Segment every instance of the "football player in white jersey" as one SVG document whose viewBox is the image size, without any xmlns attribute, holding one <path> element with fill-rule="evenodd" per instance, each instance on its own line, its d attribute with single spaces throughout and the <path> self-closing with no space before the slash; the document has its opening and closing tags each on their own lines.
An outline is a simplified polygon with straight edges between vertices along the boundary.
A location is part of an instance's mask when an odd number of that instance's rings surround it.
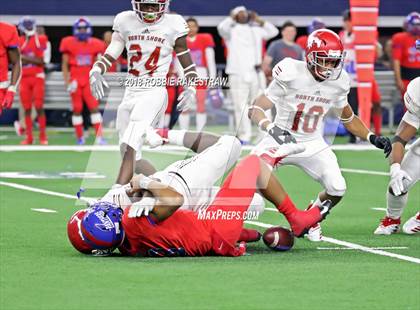
<svg viewBox="0 0 420 310">
<path fill-rule="evenodd" d="M 393 140 L 393 148 L 390 158 L 390 175 L 391 177 L 387 194 L 387 209 L 385 217 L 377 228 L 374 233 L 380 235 L 390 235 L 400 230 L 400 219 L 408 200 L 408 192 L 420 178 L 420 137 L 413 143 L 406 154 L 404 156 L 405 146 L 415 135 L 420 126 L 420 76 L 411 81 L 404 96 L 404 100 L 407 110 L 397 130 L 396 136 Z M 410 234 L 420 233 L 420 209 L 416 215 L 409 219 L 403 226 L 403 233 Z M 420 39 L 418 43 L 420 50 Z"/>
<path fill-rule="evenodd" d="M 325 191 L 321 192 L 313 203 L 311 207 L 318 206 L 324 201 L 331 200 L 334 205 L 341 200 L 346 190 L 346 183 L 342 175 L 335 155 L 323 138 L 324 116 L 332 109 L 337 110 L 344 125 L 354 135 L 370 142 L 378 148 L 383 149 L 387 157 L 391 151 L 391 141 L 387 138 L 374 135 L 354 113 L 347 101 L 350 85 L 348 74 L 342 69 L 344 56 L 342 43 L 338 35 L 328 29 L 321 29 L 312 33 L 308 38 L 308 44 L 306 50 L 306 61 L 300 61 L 289 58 L 284 59 L 273 68 L 273 80 L 266 90 L 264 95 L 258 97 L 249 112 L 249 116 L 260 128 L 269 134 L 256 146 L 255 150 L 274 147 L 286 139 L 292 140 L 305 145 L 306 151 L 300 154 L 290 156 L 282 162 L 286 165 L 294 165 L 299 167 L 324 187 Z M 313 241 L 321 241 L 321 229 L 318 224 L 309 231 L 308 238 Z M 275 106 L 277 111 L 276 120 L 272 122 L 266 118 L 264 112 Z"/>
<path fill-rule="evenodd" d="M 122 102 L 118 109 L 117 118 L 117 128 L 119 135 L 121 148 L 124 153 L 123 160 L 115 186 L 117 187 L 128 182 L 132 173 L 127 167 L 131 166 L 130 161 L 135 160 L 124 150 L 131 148 L 137 161 L 141 158 L 141 146 L 149 128 L 157 125 L 163 115 L 167 105 L 166 77 L 175 51 L 179 61 L 184 71 L 185 80 L 188 82 L 179 98 L 178 109 L 182 111 L 187 110 L 196 103 L 196 91 L 194 81 L 198 77 L 187 46 L 186 39 L 189 30 L 186 22 L 180 15 L 167 13 L 170 0 L 132 0 L 133 10 L 123 12 L 117 15 L 114 20 L 112 40 L 104 55 L 93 67 L 90 73 L 90 82 L 93 94 L 99 99 L 104 96 L 104 86 L 108 87 L 103 75 L 119 57 L 125 48 L 128 54 L 128 77 L 126 81 L 126 91 Z M 153 130 L 148 132 L 153 135 Z"/>
</svg>

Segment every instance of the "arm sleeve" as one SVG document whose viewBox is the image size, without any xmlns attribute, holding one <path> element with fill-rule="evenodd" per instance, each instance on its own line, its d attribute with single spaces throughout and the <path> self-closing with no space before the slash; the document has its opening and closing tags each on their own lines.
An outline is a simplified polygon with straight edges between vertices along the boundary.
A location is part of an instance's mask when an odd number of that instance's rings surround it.
<svg viewBox="0 0 420 310">
<path fill-rule="evenodd" d="M 217 74 L 216 64 L 215 59 L 215 52 L 213 47 L 207 47 L 205 50 L 206 57 L 208 70 L 210 79 L 211 78 L 216 78 Z"/>
<path fill-rule="evenodd" d="M 269 40 L 273 38 L 279 34 L 279 31 L 272 23 L 265 21 L 263 27 L 262 26 L 263 34 L 263 39 L 265 40 Z"/>
<path fill-rule="evenodd" d="M 119 58 L 124 50 L 125 46 L 125 42 L 123 38 L 119 32 L 114 31 L 112 37 L 111 43 L 110 44 L 107 48 L 105 52 L 105 54 L 107 54 L 116 60 Z"/>
<path fill-rule="evenodd" d="M 235 21 L 230 17 L 228 17 L 222 21 L 217 27 L 219 34 L 222 38 L 226 40 L 230 38 L 230 35 L 232 27 L 235 25 Z"/>
<path fill-rule="evenodd" d="M 48 41 L 47 40 L 46 49 L 44 51 L 44 59 L 43 59 L 45 64 L 49 64 L 51 61 L 51 43 Z"/>
</svg>

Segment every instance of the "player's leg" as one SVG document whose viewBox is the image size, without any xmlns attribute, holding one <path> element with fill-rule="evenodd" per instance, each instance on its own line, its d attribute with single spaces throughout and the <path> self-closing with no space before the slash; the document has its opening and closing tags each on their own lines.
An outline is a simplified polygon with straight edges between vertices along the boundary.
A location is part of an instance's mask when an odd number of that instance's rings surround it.
<svg viewBox="0 0 420 310">
<path fill-rule="evenodd" d="M 230 89 L 230 93 L 234 108 L 235 119 L 236 133 L 237 137 L 241 140 L 242 143 L 247 144 L 251 141 L 251 126 L 249 122 L 248 113 L 248 103 L 250 95 L 250 90 L 248 85 L 242 81 L 242 77 L 237 75 L 230 75 L 229 78 Z"/>
<path fill-rule="evenodd" d="M 40 144 L 44 145 L 48 145 L 48 141 L 46 131 L 46 117 L 44 108 L 45 88 L 45 80 L 46 79 L 37 77 L 34 92 L 34 100 L 35 108 L 37 112 L 37 115 L 39 127 L 39 134 Z"/>
<path fill-rule="evenodd" d="M 382 121 L 381 97 L 378 86 L 376 80 L 374 80 L 372 84 L 372 119 L 374 127 L 375 135 L 380 136 L 381 135 Z"/>
<path fill-rule="evenodd" d="M 420 178 L 420 139 L 417 139 L 405 155 L 400 168 L 407 173 L 413 181 L 409 182 L 404 182 L 405 189 L 403 194 L 399 196 L 395 196 L 389 187 L 387 194 L 387 209 L 385 218 L 381 220 L 380 224 L 374 233 L 384 235 L 389 235 L 397 232 L 400 230 L 401 216 L 408 201 L 408 191 Z M 409 227 L 406 227 L 405 232 L 410 233 Z"/>
<path fill-rule="evenodd" d="M 83 135 L 83 119 L 82 115 L 83 107 L 83 100 L 82 89 L 80 85 L 80 83 L 78 83 L 78 87 L 77 88 L 71 95 L 73 115 L 72 116 L 72 123 L 75 130 L 76 140 L 77 138 L 77 144 L 81 144 L 80 145 L 85 143 Z"/>
<path fill-rule="evenodd" d="M 92 95 L 89 83 L 85 84 L 87 85 L 83 85 L 82 91 L 83 95 L 83 99 L 87 106 L 90 112 L 90 118 L 92 126 L 94 127 L 98 144 L 104 144 L 106 143 L 103 138 L 102 129 L 102 116 L 99 110 L 99 101 Z"/>
<path fill-rule="evenodd" d="M 357 114 L 358 116 L 358 98 L 357 87 L 351 87 L 348 96 L 348 101 L 356 116 Z M 356 143 L 356 138 L 353 134 L 349 132 L 349 137 L 350 135 L 349 142 L 350 143 Z"/>
<path fill-rule="evenodd" d="M 209 147 L 215 144 L 220 138 L 220 136 L 215 134 L 204 132 L 197 132 L 181 130 L 176 130 L 160 129 L 156 131 L 162 138 L 167 139 L 169 143 L 174 145 L 183 146 L 190 149 L 196 153 L 200 153 Z"/>
<path fill-rule="evenodd" d="M 203 86 L 199 86 L 197 89 L 197 96 L 196 94 L 197 99 L 197 103 L 196 124 L 196 130 L 199 132 L 203 131 L 207 121 L 206 107 L 205 107 L 207 96 L 207 89 L 205 85 Z"/>
<path fill-rule="evenodd" d="M 25 129 L 26 136 L 25 140 L 22 141 L 21 144 L 26 145 L 33 143 L 33 128 L 32 115 L 31 117 L 32 111 L 33 89 L 32 81 L 32 77 L 25 77 L 21 79 L 20 90 L 20 97 L 24 112 L 25 118 L 24 116 L 26 131 Z"/>
<path fill-rule="evenodd" d="M 168 100 L 168 104 L 165 112 L 164 119 L 164 128 L 169 128 L 172 111 L 175 104 L 176 98 L 176 87 L 172 86 L 167 86 Z"/>
</svg>

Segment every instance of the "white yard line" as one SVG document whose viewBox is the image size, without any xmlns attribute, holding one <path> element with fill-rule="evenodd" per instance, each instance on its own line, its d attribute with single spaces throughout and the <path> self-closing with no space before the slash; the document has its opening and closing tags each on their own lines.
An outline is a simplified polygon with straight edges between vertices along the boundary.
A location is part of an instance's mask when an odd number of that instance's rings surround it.
<svg viewBox="0 0 420 310">
<path fill-rule="evenodd" d="M 370 170 L 353 169 L 345 168 L 341 168 L 341 171 L 346 172 L 360 174 L 374 175 L 383 176 L 389 176 L 389 172 L 374 171 Z"/>
<path fill-rule="evenodd" d="M 374 247 L 370 249 L 381 250 L 398 250 L 409 249 L 408 247 L 402 246 L 399 247 L 395 246 L 396 247 L 391 246 L 389 247 Z M 358 250 L 354 248 L 342 247 L 317 247 L 318 250 Z"/>
<path fill-rule="evenodd" d="M 402 255 L 371 248 L 361 245 L 324 236 L 322 241 L 354 249 L 373 254 L 395 258 L 401 260 L 410 262 L 420 264 L 420 259 L 418 258 Z M 69 199 L 77 199 L 76 195 L 71 195 L 37 188 L 20 184 L 0 181 L 0 185 L 39 193 Z M 273 225 L 255 221 L 245 221 L 245 223 L 261 227 L 268 228 L 275 226 Z M 82 196 L 80 200 L 87 202 L 91 202 L 97 199 Z"/>
<path fill-rule="evenodd" d="M 42 208 L 31 208 L 31 210 L 35 212 L 46 213 L 58 213 L 58 211 L 50 209 Z"/>
<path fill-rule="evenodd" d="M 390 257 L 405 261 L 411 262 L 413 263 L 420 264 L 420 259 L 418 258 L 393 253 L 368 247 L 361 245 L 328 237 L 324 236 L 323 237 L 322 241 L 326 242 L 346 247 L 348 248 L 365 252 L 378 255 Z M 245 221 L 245 223 L 261 227 L 268 228 L 273 227 L 274 225 L 253 221 Z"/>
<path fill-rule="evenodd" d="M 379 211 L 384 212 L 382 211 L 387 211 L 387 209 L 385 208 L 371 208 L 372 210 Z"/>
</svg>

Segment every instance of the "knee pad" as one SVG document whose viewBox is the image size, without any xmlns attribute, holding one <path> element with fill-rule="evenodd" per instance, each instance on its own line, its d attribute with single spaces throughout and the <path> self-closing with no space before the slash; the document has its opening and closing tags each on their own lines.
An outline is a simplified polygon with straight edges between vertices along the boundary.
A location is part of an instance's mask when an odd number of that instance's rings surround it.
<svg viewBox="0 0 420 310">
<path fill-rule="evenodd" d="M 123 143 L 129 146 L 135 150 L 140 150 L 138 149 L 142 146 L 146 131 L 146 128 L 148 128 L 147 123 L 145 122 L 130 121 L 123 135 L 121 143 Z"/>
<path fill-rule="evenodd" d="M 73 126 L 82 125 L 83 123 L 83 117 L 80 115 L 73 115 L 72 118 L 72 122 Z"/>
<path fill-rule="evenodd" d="M 326 193 L 329 195 L 334 196 L 340 197 L 344 196 L 345 193 L 347 188 L 345 179 L 341 176 L 339 178 L 337 177 L 327 176 L 325 177 L 327 181 L 325 184 Z"/>
</svg>

